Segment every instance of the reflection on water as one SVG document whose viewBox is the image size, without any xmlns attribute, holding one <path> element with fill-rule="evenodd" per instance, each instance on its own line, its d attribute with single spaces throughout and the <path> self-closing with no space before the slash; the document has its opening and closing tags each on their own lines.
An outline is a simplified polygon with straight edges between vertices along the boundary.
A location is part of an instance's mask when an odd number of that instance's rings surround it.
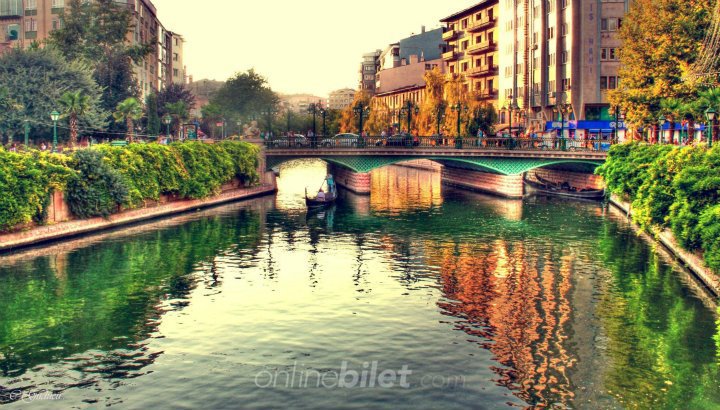
<svg viewBox="0 0 720 410">
<path fill-rule="evenodd" d="M 0 403 L 24 407 L 23 394 L 47 390 L 63 394 L 63 407 L 312 408 L 481 408 L 548 406 L 584 408 L 716 408 L 720 403 L 714 306 L 688 276 L 636 235 L 623 219 L 595 204 L 543 199 L 508 201 L 440 186 L 439 174 L 394 166 L 374 172 L 371 197 L 344 192 L 336 206 L 307 214 L 302 193 L 322 181 L 326 168 L 318 161 L 302 161 L 282 167 L 277 197 L 269 197 L 0 257 Z M 370 361 L 385 369 L 410 368 L 410 389 L 288 387 L 283 378 L 272 387 L 258 388 L 258 374 L 340 371 L 343 362 L 359 371 Z M 58 408 L 55 401 L 33 401 L 32 408 Z"/>
</svg>

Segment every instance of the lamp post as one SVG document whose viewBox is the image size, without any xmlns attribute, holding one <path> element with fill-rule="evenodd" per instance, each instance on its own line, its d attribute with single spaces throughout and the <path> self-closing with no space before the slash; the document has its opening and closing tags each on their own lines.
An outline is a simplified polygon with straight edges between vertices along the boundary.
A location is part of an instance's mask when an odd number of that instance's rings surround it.
<svg viewBox="0 0 720 410">
<path fill-rule="evenodd" d="M 467 107 L 459 102 L 451 107 L 452 111 L 457 112 L 457 135 L 455 143 L 456 148 L 461 149 L 463 144 L 461 133 L 461 114 L 467 111 Z"/>
<path fill-rule="evenodd" d="M 401 114 L 406 116 L 407 122 L 407 133 L 411 135 L 411 125 L 413 112 L 415 115 L 419 114 L 419 108 L 411 100 L 407 100 L 404 104 L 400 110 Z"/>
<path fill-rule="evenodd" d="M 658 143 L 664 143 L 663 127 L 667 120 L 665 116 L 662 113 L 658 118 L 658 127 L 659 125 L 658 132 Z"/>
<path fill-rule="evenodd" d="M 308 112 L 312 114 L 313 118 L 312 128 L 311 147 L 315 149 L 317 145 L 316 140 L 316 116 L 318 112 L 318 105 L 314 103 L 311 103 L 308 107 Z"/>
<path fill-rule="evenodd" d="M 327 111 L 325 108 L 321 108 L 320 110 L 320 114 L 322 119 L 322 133 L 324 139 L 327 135 L 326 122 Z"/>
<path fill-rule="evenodd" d="M 621 121 L 624 121 L 624 113 L 622 112 L 621 111 L 619 106 L 615 106 L 615 116 L 614 137 L 614 143 L 617 143 L 619 139 L 619 130 Z"/>
<path fill-rule="evenodd" d="M 713 137 L 713 129 L 716 116 L 716 112 L 712 107 L 708 107 L 708 108 L 705 112 L 706 119 L 707 119 L 709 124 L 708 145 L 710 147 L 712 147 Z"/>
<path fill-rule="evenodd" d="M 353 109 L 354 114 L 358 117 L 358 128 L 359 142 L 357 146 L 364 147 L 365 142 L 363 135 L 362 136 L 363 130 L 363 120 L 365 115 L 368 115 L 370 110 L 369 107 L 361 102 L 358 102 Z"/>
<path fill-rule="evenodd" d="M 172 117 L 168 114 L 167 114 L 163 117 L 163 121 L 166 126 L 166 137 L 169 138 L 170 136 L 170 125 L 172 121 Z"/>
<path fill-rule="evenodd" d="M 438 106 L 436 110 L 436 134 L 439 138 L 440 134 L 440 131 L 442 123 L 445 117 L 445 113 L 446 107 L 444 102 L 441 102 Z"/>
<path fill-rule="evenodd" d="M 58 143 L 57 134 L 57 122 L 59 119 L 60 113 L 55 110 L 53 111 L 52 111 L 50 115 L 51 119 L 53 122 L 53 140 L 52 153 L 57 153 L 57 147 Z"/>
<path fill-rule="evenodd" d="M 267 128 L 268 130 L 266 136 L 268 140 L 272 133 L 272 117 L 274 113 L 274 108 L 270 107 L 261 112 L 261 115 L 265 116 L 267 120 Z"/>
<path fill-rule="evenodd" d="M 564 92 L 561 96 L 560 100 L 553 108 L 553 112 L 556 115 L 560 115 L 561 128 L 560 139 L 560 147 L 564 152 L 567 148 L 565 134 L 565 130 L 564 126 L 566 115 L 569 117 L 573 110 L 571 104 L 566 103 L 566 96 Z"/>
</svg>

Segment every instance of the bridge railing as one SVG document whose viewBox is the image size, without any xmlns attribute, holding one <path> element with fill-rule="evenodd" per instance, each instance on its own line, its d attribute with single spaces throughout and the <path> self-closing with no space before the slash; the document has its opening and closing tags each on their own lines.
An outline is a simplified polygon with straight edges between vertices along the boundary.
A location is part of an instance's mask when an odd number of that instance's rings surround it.
<svg viewBox="0 0 720 410">
<path fill-rule="evenodd" d="M 608 151 L 613 142 L 609 140 L 543 137 L 494 137 L 490 138 L 480 137 L 415 136 L 407 135 L 397 135 L 388 137 L 376 136 L 352 137 L 304 137 L 298 135 L 274 137 L 264 140 L 268 149 L 297 149 L 301 150 L 314 149 L 328 150 L 337 149 L 365 149 L 369 150 L 388 149 L 404 149 L 413 150 L 449 148 L 453 149 L 522 150 L 557 151 L 590 151 L 601 152 Z"/>
</svg>

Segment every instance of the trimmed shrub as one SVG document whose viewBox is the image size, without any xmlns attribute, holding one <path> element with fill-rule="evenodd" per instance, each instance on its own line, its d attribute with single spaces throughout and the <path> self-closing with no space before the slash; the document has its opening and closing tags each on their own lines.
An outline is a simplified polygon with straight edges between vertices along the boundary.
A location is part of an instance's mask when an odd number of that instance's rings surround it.
<svg viewBox="0 0 720 410">
<path fill-rule="evenodd" d="M 105 160 L 101 151 L 89 149 L 77 151 L 73 156 L 78 173 L 70 179 L 67 185 L 66 198 L 69 207 L 72 213 L 81 218 L 100 216 L 107 217 L 118 210 L 120 206 L 128 202 L 128 187 L 120 173 L 112 168 L 109 163 Z"/>
</svg>

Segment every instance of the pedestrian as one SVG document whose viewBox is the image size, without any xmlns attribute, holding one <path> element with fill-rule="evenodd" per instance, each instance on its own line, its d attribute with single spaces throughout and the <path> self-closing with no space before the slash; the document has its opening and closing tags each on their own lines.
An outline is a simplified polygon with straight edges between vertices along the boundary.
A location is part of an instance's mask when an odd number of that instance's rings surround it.
<svg viewBox="0 0 720 410">
<path fill-rule="evenodd" d="M 47 150 L 47 146 L 45 142 L 43 141 L 40 146 L 40 150 L 42 151 L 46 151 Z"/>
</svg>

